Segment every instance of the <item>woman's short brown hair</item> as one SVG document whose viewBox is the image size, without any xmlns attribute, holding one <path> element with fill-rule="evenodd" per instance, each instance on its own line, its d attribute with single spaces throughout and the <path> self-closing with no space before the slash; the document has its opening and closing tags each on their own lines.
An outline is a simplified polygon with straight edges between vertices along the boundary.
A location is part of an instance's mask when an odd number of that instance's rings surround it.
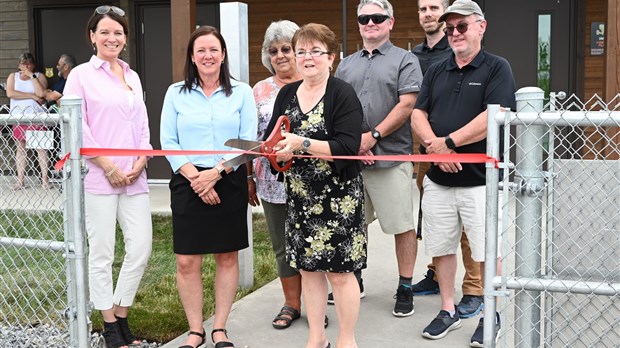
<svg viewBox="0 0 620 348">
<path fill-rule="evenodd" d="M 326 25 L 315 23 L 304 24 L 293 36 L 292 41 L 294 49 L 299 45 L 297 44 L 306 43 L 318 42 L 325 45 L 329 53 L 334 54 L 338 52 L 339 45 L 335 34 Z"/>
</svg>

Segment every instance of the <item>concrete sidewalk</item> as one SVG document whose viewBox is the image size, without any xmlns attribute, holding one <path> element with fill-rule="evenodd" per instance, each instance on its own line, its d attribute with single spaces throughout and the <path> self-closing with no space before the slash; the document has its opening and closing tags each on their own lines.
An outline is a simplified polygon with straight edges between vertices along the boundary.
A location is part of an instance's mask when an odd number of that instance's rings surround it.
<svg viewBox="0 0 620 348">
<path fill-rule="evenodd" d="M 440 300 L 439 295 L 415 297 L 415 312 L 411 317 L 397 318 L 392 315 L 398 276 L 394 248 L 394 238 L 383 233 L 376 221 L 369 226 L 368 267 L 363 273 L 366 296 L 362 301 L 356 333 L 359 348 L 380 347 L 468 347 L 470 339 L 478 323 L 478 317 L 463 319 L 461 328 L 448 334 L 445 338 L 435 341 L 426 339 L 421 336 L 422 331 L 438 313 L 440 308 Z M 228 322 L 229 337 L 236 347 L 249 348 L 289 348 L 304 347 L 307 339 L 308 329 L 304 308 L 302 306 L 302 317 L 285 330 L 277 330 L 272 327 L 271 322 L 283 304 L 283 296 L 278 278 L 258 290 L 234 303 Z M 151 185 L 151 205 L 154 213 L 169 213 L 169 193 L 167 185 Z M 426 266 L 430 260 L 424 253 L 424 243 L 420 241 L 413 282 L 418 282 L 426 271 Z M 327 314 L 330 320 L 327 335 L 334 348 L 338 333 L 338 320 L 334 306 L 329 305 Z M 161 348 L 177 348 L 185 342 L 186 334 L 166 344 Z M 461 298 L 460 280 L 463 275 L 463 268 L 460 263 L 457 274 L 456 302 Z M 208 336 L 212 329 L 213 317 L 203 323 Z M 417 214 L 418 200 L 415 196 L 415 208 L 413 213 Z M 206 347 L 212 347 L 209 337 Z M 261 208 L 254 211 L 262 212 Z"/>
</svg>

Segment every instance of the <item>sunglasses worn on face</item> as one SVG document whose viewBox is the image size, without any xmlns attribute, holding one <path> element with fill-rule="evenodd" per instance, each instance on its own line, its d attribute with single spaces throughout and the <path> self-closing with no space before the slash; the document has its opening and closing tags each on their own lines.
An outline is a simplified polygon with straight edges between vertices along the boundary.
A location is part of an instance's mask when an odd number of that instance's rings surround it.
<svg viewBox="0 0 620 348">
<path fill-rule="evenodd" d="M 278 50 L 283 53 L 282 54 L 286 55 L 289 54 L 292 50 L 293 49 L 289 46 L 284 46 L 279 49 L 274 47 L 273 47 L 268 50 L 269 55 L 272 57 L 276 56 L 278 54 Z"/>
<path fill-rule="evenodd" d="M 363 25 L 367 25 L 371 19 L 374 24 L 379 24 L 390 18 L 390 16 L 382 14 L 371 14 L 369 15 L 362 15 L 358 16 L 357 20 L 359 24 Z"/>
<path fill-rule="evenodd" d="M 102 15 L 109 13 L 111 11 L 115 13 L 120 16 L 124 16 L 125 14 L 124 10 L 121 9 L 115 6 L 113 6 L 104 5 L 96 8 L 95 11 L 97 14 Z"/>
<path fill-rule="evenodd" d="M 453 35 L 455 29 L 460 33 L 462 34 L 466 32 L 467 32 L 469 23 L 470 25 L 471 24 L 483 21 L 479 19 L 475 21 L 471 23 L 470 23 L 465 22 L 457 24 L 456 26 L 452 26 L 446 25 L 446 26 L 443 30 L 446 35 L 451 36 Z"/>
</svg>

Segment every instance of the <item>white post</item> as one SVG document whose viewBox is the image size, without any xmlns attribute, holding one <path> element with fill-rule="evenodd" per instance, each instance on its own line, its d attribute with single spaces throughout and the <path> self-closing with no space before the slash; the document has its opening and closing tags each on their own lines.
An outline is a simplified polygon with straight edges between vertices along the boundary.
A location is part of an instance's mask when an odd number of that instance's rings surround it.
<svg viewBox="0 0 620 348">
<path fill-rule="evenodd" d="M 228 2 L 220 4 L 220 32 L 226 41 L 228 58 L 230 65 L 230 71 L 232 76 L 238 80 L 249 84 L 249 50 L 248 27 L 248 8 L 247 4 L 239 2 Z"/>
<path fill-rule="evenodd" d="M 226 42 L 228 59 L 230 66 L 230 70 L 232 77 L 242 82 L 249 83 L 249 51 L 248 28 L 248 9 L 247 4 L 239 2 L 220 3 L 220 31 Z M 249 248 L 240 251 L 239 256 L 239 285 L 243 288 L 249 288 L 253 286 L 253 244 L 252 213 L 251 207 L 249 205 L 247 217 Z"/>
</svg>

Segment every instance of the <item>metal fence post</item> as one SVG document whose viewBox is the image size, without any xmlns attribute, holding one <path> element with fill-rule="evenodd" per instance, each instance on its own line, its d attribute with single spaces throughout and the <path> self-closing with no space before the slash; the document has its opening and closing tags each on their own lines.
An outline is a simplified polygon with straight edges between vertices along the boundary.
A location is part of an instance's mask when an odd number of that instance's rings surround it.
<svg viewBox="0 0 620 348">
<path fill-rule="evenodd" d="M 529 124 L 516 127 L 517 137 L 515 181 L 521 188 L 515 193 L 521 196 L 516 202 L 515 258 L 516 272 L 516 277 L 541 278 L 542 196 L 545 186 L 543 168 L 543 146 L 542 141 L 546 127 L 542 125 Z M 540 293 L 535 291 L 523 291 L 516 294 L 515 323 L 515 346 L 522 347 L 539 347 L 541 330 L 541 304 Z M 517 112 L 542 112 L 544 103 L 544 91 L 537 87 L 520 88 L 516 93 Z"/>
<path fill-rule="evenodd" d="M 486 185 L 485 252 L 484 285 L 484 314 L 486 318 L 495 318 L 496 306 L 495 298 L 496 292 L 493 283 L 493 279 L 497 273 L 497 267 L 498 217 L 499 168 L 496 167 L 496 163 L 487 162 L 486 165 Z M 499 145 L 500 145 L 499 126 L 495 119 L 496 114 L 500 111 L 500 105 L 488 105 L 487 110 L 487 156 L 499 160 L 500 156 Z M 495 347 L 495 320 L 484 320 L 484 328 L 483 343 L 484 347 Z"/>
<path fill-rule="evenodd" d="M 68 293 L 74 296 L 67 301 L 75 307 L 69 309 L 69 317 L 71 321 L 75 320 L 78 325 L 73 325 L 74 329 L 71 333 L 77 335 L 71 340 L 75 347 L 90 348 L 89 310 L 86 250 L 85 227 L 84 215 L 82 158 L 80 152 L 82 145 L 82 131 L 81 98 L 69 96 L 65 96 L 61 100 L 60 114 L 69 114 L 69 149 L 70 153 L 69 162 L 69 182 L 66 186 L 68 203 L 67 212 L 69 217 L 67 223 L 69 237 L 74 245 L 73 252 L 67 251 L 67 257 L 70 268 L 74 273 L 70 276 L 68 287 L 73 290 Z"/>
</svg>

